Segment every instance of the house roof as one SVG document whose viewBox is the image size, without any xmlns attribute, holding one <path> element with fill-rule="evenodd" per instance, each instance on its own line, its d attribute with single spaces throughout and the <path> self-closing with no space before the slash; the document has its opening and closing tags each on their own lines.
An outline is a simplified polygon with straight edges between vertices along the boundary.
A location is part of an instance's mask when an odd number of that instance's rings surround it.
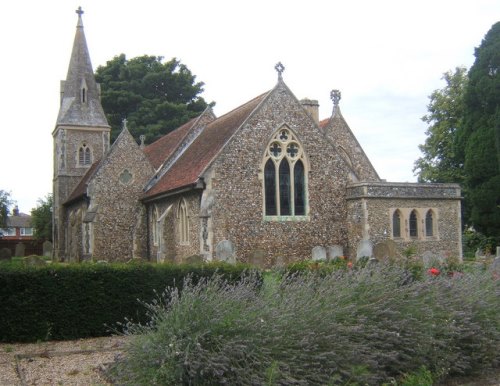
<svg viewBox="0 0 500 386">
<path fill-rule="evenodd" d="M 167 158 L 169 158 L 185 137 L 193 126 L 197 121 L 199 117 L 195 117 L 183 125 L 171 132 L 165 135 L 156 141 L 144 148 L 144 152 L 155 169 L 159 168 Z"/>
<path fill-rule="evenodd" d="M 6 222 L 7 227 L 20 228 L 27 228 L 31 227 L 31 216 L 28 215 L 21 212 L 19 216 L 8 216 Z"/>
<path fill-rule="evenodd" d="M 192 143 L 176 161 L 163 175 L 145 194 L 143 198 L 147 199 L 164 194 L 169 192 L 196 184 L 199 178 L 231 137 L 270 92 L 266 92 L 208 124 L 205 128 Z"/>
</svg>

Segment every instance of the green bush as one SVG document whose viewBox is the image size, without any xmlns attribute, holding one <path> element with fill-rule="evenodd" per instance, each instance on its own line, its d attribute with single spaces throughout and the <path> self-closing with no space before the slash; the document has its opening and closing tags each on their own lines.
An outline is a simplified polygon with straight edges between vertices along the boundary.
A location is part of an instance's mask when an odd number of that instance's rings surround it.
<svg viewBox="0 0 500 386">
<path fill-rule="evenodd" d="M 260 384 L 275 385 L 364 384 L 377 385 L 396 379 L 406 379 L 407 384 L 414 384 L 420 379 L 439 379 L 451 374 L 466 374 L 500 365 L 500 323 L 499 282 L 488 271 L 466 272 L 460 277 L 426 275 L 416 281 L 404 267 L 377 264 L 364 269 L 336 270 L 328 274 L 309 273 L 289 275 L 266 274 L 263 288 L 251 274 L 237 283 L 229 283 L 219 276 L 196 283 L 188 281 L 180 294 L 178 288 L 170 288 L 159 298 L 149 304 L 150 322 L 145 324 L 128 323 L 125 333 L 135 335 L 126 349 L 124 358 L 110 369 L 109 376 L 119 384 L 209 385 L 220 384 L 243 385 Z"/>
<path fill-rule="evenodd" d="M 25 268 L 19 264 L 2 264 L 0 268 L 0 342 L 27 342 L 41 340 L 63 340 L 110 335 L 117 327 L 117 323 L 127 318 L 136 322 L 143 322 L 147 320 L 145 307 L 137 299 L 150 302 L 155 296 L 155 291 L 161 292 L 167 287 L 181 287 L 185 278 L 189 275 L 192 282 L 197 282 L 200 278 L 209 277 L 216 272 L 231 280 L 237 280 L 246 267 L 219 264 L 177 265 L 143 264 L 91 264 L 69 265 L 51 264 L 44 267 Z"/>
</svg>

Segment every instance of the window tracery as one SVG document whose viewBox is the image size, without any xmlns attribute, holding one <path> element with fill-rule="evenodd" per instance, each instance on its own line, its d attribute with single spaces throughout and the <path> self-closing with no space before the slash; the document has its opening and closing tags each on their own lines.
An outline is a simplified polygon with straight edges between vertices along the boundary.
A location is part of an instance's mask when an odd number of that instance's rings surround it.
<svg viewBox="0 0 500 386">
<path fill-rule="evenodd" d="M 83 143 L 80 147 L 78 153 L 78 160 L 79 166 L 86 166 L 91 165 L 92 161 L 91 158 L 91 150 L 89 146 L 86 145 L 88 144 Z"/>
</svg>

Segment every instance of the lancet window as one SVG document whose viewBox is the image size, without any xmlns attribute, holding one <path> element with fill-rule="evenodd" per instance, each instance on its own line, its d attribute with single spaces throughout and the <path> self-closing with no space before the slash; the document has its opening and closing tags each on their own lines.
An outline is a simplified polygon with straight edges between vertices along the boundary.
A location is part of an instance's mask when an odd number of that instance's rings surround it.
<svg viewBox="0 0 500 386">
<path fill-rule="evenodd" d="M 90 147 L 88 147 L 85 143 L 79 148 L 78 155 L 78 161 L 80 166 L 87 166 L 91 164 L 92 163 L 91 158 L 91 152 Z"/>
</svg>

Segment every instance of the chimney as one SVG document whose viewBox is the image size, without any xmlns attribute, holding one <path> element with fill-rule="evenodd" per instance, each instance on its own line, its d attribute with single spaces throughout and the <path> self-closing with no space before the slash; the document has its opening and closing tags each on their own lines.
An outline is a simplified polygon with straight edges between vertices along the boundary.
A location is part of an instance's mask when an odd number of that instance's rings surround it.
<svg viewBox="0 0 500 386">
<path fill-rule="evenodd" d="M 319 124 L 319 104 L 317 100 L 312 100 L 305 98 L 300 101 L 301 105 L 305 108 L 316 124 Z"/>
<path fill-rule="evenodd" d="M 13 216 L 19 216 L 19 209 L 17 205 L 13 208 Z"/>
</svg>

